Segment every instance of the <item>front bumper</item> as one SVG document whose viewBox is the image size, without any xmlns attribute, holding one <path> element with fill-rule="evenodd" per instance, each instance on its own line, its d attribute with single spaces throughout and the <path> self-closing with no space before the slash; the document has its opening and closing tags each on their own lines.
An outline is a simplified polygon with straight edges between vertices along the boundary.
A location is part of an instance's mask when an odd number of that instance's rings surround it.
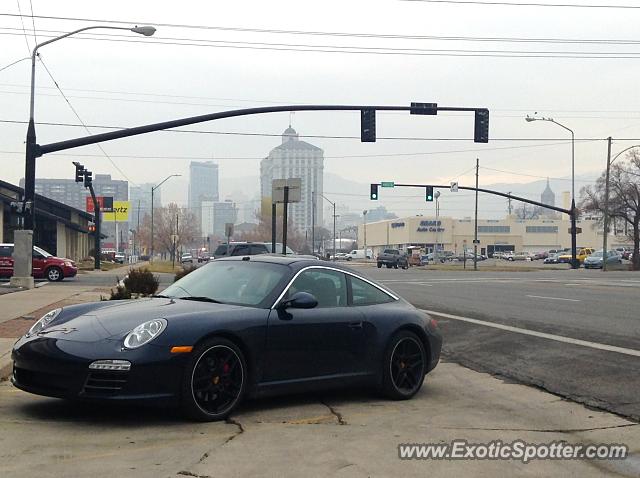
<svg viewBox="0 0 640 478">
<path fill-rule="evenodd" d="M 66 278 L 74 277 L 76 276 L 78 272 L 78 268 L 73 266 L 64 266 L 63 269 L 63 276 Z"/>
<path fill-rule="evenodd" d="M 13 366 L 13 374 L 11 380 L 14 386 L 30 393 L 53 397 L 84 400 L 143 401 L 163 402 L 169 405 L 177 403 L 179 397 L 183 372 L 187 357 L 170 354 L 168 348 L 149 344 L 134 350 L 121 350 L 121 342 L 108 339 L 90 343 L 42 337 L 23 338 L 15 344 L 12 352 Z M 89 365 L 95 360 L 116 359 L 131 361 L 130 371 L 109 371 L 89 369 Z"/>
</svg>

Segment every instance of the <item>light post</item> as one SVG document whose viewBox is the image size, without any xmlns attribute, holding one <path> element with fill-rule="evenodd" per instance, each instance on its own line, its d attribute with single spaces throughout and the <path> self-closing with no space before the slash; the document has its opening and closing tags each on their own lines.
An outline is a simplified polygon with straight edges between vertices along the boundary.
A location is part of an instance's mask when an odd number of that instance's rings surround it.
<svg viewBox="0 0 640 478">
<path fill-rule="evenodd" d="M 11 279 L 14 284 L 32 288 L 34 283 L 31 277 L 32 262 L 33 232 L 35 228 L 35 191 L 36 159 L 40 154 L 39 148 L 36 142 L 36 137 L 34 117 L 36 59 L 39 48 L 46 45 L 81 32 L 93 29 L 109 29 L 126 30 L 146 36 L 154 35 L 156 29 L 150 26 L 122 27 L 97 25 L 82 28 L 59 36 L 36 45 L 32 51 L 31 58 L 30 112 L 26 141 L 25 174 L 25 181 L 23 203 L 21 209 L 24 218 L 23 225 L 23 231 L 18 232 L 14 241 L 16 243 L 15 276 Z"/>
<path fill-rule="evenodd" d="M 570 132 L 571 133 L 572 153 L 572 175 L 571 179 L 572 183 L 571 221 L 572 261 L 571 267 L 575 269 L 580 267 L 577 259 L 576 220 L 575 197 L 575 135 L 573 130 L 551 118 L 543 117 L 532 117 L 528 115 L 524 118 L 527 122 L 540 121 L 545 121 L 553 123 Z"/>
<path fill-rule="evenodd" d="M 150 261 L 153 261 L 154 255 L 154 208 L 155 210 L 154 203 L 154 191 L 159 188 L 162 184 L 171 178 L 181 176 L 181 174 L 172 174 L 167 177 L 157 185 L 151 188 L 151 234 Z"/>
<path fill-rule="evenodd" d="M 439 198 L 441 193 L 438 189 L 434 194 L 435 201 L 436 217 L 436 242 L 433 255 L 434 263 L 438 263 L 438 255 L 439 233 L 440 226 L 439 221 Z"/>
<path fill-rule="evenodd" d="M 640 147 L 640 145 L 631 146 L 619 152 L 611 160 L 611 154 L 612 138 L 608 137 L 608 148 L 607 163 L 605 179 L 605 192 L 603 216 L 603 224 L 604 228 L 603 239 L 603 271 L 607 271 L 607 259 L 608 225 L 609 220 L 608 209 L 610 184 L 609 186 L 610 170 L 611 166 L 615 161 L 619 157 L 624 153 L 632 149 Z"/>
<path fill-rule="evenodd" d="M 364 247 L 365 263 L 367 259 L 367 247 L 366 228 L 367 223 L 366 220 L 366 216 L 368 212 L 367 210 L 363 210 L 363 216 L 364 224 L 363 228 L 364 236 Z"/>
<path fill-rule="evenodd" d="M 333 208 L 333 259 L 335 262 L 336 258 L 336 207 L 336 203 L 331 201 L 327 198 L 321 193 L 318 193 L 321 197 L 331 204 Z"/>
</svg>

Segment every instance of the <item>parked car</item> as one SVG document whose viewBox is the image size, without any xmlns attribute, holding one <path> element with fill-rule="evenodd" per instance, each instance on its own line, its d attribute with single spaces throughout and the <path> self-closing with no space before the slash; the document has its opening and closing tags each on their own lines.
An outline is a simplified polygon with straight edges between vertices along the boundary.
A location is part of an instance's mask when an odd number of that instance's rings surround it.
<svg viewBox="0 0 640 478">
<path fill-rule="evenodd" d="M 126 260 L 126 257 L 124 253 L 120 252 L 116 252 L 113 257 L 113 261 L 116 263 L 120 264 L 124 264 Z"/>
<path fill-rule="evenodd" d="M 378 254 L 377 259 L 377 267 L 380 268 L 384 265 L 388 268 L 392 267 L 396 269 L 400 267 L 403 269 L 407 269 L 409 265 L 407 255 L 403 252 L 397 249 L 384 249 L 382 253 Z"/>
<path fill-rule="evenodd" d="M 628 260 L 632 252 L 629 248 L 623 247 L 619 247 L 614 250 L 621 256 L 622 259 L 626 259 Z"/>
<path fill-rule="evenodd" d="M 542 260 L 547 258 L 549 254 L 549 252 L 545 251 L 537 251 L 539 252 L 534 252 L 532 255 L 532 259 L 535 260 Z"/>
<path fill-rule="evenodd" d="M 262 254 L 266 254 L 271 252 L 270 243 L 268 248 L 264 242 L 230 242 L 229 244 L 225 243 L 221 243 L 216 249 L 213 254 L 213 258 L 217 259 L 222 257 L 233 256 L 246 256 Z"/>
<path fill-rule="evenodd" d="M 576 257 L 579 263 L 583 263 L 586 258 L 595 251 L 593 248 L 578 248 L 577 251 Z M 558 263 L 570 263 L 572 258 L 571 250 L 570 250 L 563 253 L 558 256 Z"/>
<path fill-rule="evenodd" d="M 32 274 L 34 278 L 45 278 L 50 281 L 60 281 L 67 277 L 73 277 L 77 275 L 78 269 L 74 261 L 64 258 L 59 258 L 34 245 L 32 259 Z M 13 276 L 14 270 L 14 260 L 12 256 L 14 248 L 14 244 L 10 243 L 0 244 L 0 277 L 9 277 Z"/>
<path fill-rule="evenodd" d="M 507 260 L 512 261 L 531 261 L 533 260 L 533 256 L 531 253 L 527 252 L 518 252 L 512 254 L 507 257 Z"/>
<path fill-rule="evenodd" d="M 365 253 L 364 249 L 359 249 L 355 250 L 352 250 L 349 254 L 352 260 L 355 259 L 365 259 Z M 371 259 L 373 256 L 373 250 L 368 248 L 366 254 L 366 259 Z"/>
<path fill-rule="evenodd" d="M 341 260 L 350 261 L 352 260 L 349 254 L 341 252 L 337 252 L 339 253 L 336 253 L 335 258 L 337 260 Z"/>
<path fill-rule="evenodd" d="M 549 253 L 548 257 L 544 259 L 543 263 L 546 264 L 557 264 L 558 262 L 558 258 L 559 254 L 557 253 Z"/>
<path fill-rule="evenodd" d="M 190 253 L 183 253 L 181 256 L 181 263 L 183 264 L 188 263 L 192 264 L 193 262 L 193 255 Z"/>
<path fill-rule="evenodd" d="M 187 417 L 202 421 L 225 420 L 244 399 L 268 393 L 290 393 L 343 386 L 377 389 L 391 400 L 410 399 L 421 389 L 425 375 L 437 366 L 443 341 L 436 321 L 387 288 L 340 264 L 320 265 L 314 260 L 261 254 L 246 260 L 243 256 L 213 261 L 178 280 L 158 295 L 142 300 L 72 305 L 50 311 L 37 321 L 13 346 L 13 386 L 28 392 L 52 397 L 99 402 L 157 402 L 180 408 Z"/>
<path fill-rule="evenodd" d="M 599 269 L 603 267 L 603 250 L 598 250 L 593 253 L 586 258 L 583 263 L 585 269 L 592 268 L 597 268 Z M 607 252 L 607 265 L 614 264 L 622 264 L 622 258 L 616 250 L 611 250 Z"/>
<path fill-rule="evenodd" d="M 505 252 L 504 252 L 501 258 L 504 260 L 513 260 L 515 253 L 514 251 L 507 251 Z"/>
</svg>

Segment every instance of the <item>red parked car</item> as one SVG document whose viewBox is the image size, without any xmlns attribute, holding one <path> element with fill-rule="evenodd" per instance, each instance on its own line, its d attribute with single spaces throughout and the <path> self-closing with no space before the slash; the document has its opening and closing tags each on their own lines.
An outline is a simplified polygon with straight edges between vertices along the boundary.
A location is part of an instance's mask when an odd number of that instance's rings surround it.
<svg viewBox="0 0 640 478">
<path fill-rule="evenodd" d="M 60 281 L 67 277 L 72 277 L 76 276 L 78 270 L 76 264 L 69 259 L 56 257 L 41 248 L 33 246 L 32 274 L 34 278 L 45 278 L 50 281 Z M 14 245 L 5 243 L 0 245 L 0 277 L 11 277 L 13 274 L 14 261 L 12 256 Z"/>
</svg>

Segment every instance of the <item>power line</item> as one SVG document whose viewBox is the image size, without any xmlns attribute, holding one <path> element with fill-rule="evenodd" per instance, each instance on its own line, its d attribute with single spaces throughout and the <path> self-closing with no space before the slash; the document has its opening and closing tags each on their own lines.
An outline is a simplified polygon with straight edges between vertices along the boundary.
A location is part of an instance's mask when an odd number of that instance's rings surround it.
<svg viewBox="0 0 640 478">
<path fill-rule="evenodd" d="M 62 90 L 57 82 L 52 75 L 41 56 L 38 53 L 38 57 L 45 70 L 65 101 L 85 130 L 88 134 L 92 134 L 90 130 L 83 121 L 77 111 L 70 102 Z M 103 154 L 122 176 L 130 183 L 136 185 L 118 166 L 108 154 L 104 149 L 100 143 L 96 143 L 96 145 L 100 150 Z"/>
<path fill-rule="evenodd" d="M 565 178 L 544 176 L 528 174 L 505 170 L 486 167 L 481 166 L 481 169 L 504 173 L 519 176 L 536 178 L 541 179 L 551 179 L 561 181 L 571 181 L 571 178 Z M 593 183 L 593 180 L 580 180 L 576 179 L 575 182 Z"/>
<path fill-rule="evenodd" d="M 290 35 L 344 37 L 410 40 L 466 41 L 483 42 L 522 42 L 545 43 L 591 43 L 614 44 L 635 44 L 640 43 L 638 40 L 598 39 L 548 38 L 506 37 L 479 37 L 424 35 L 398 34 L 385 34 L 366 32 L 308 31 L 300 30 L 292 30 L 238 27 L 207 25 L 177 24 L 148 21 L 127 21 L 89 18 L 50 16 L 35 16 L 35 18 L 51 20 L 99 23 L 107 23 L 124 25 L 139 24 L 150 24 L 161 27 L 206 30 L 212 30 L 228 32 Z M 0 16 L 15 17 L 23 15 L 0 13 Z"/>
<path fill-rule="evenodd" d="M 29 44 L 28 37 L 24 23 L 24 21 L 22 13 L 21 14 L 20 0 L 16 0 L 18 10 L 21 23 L 22 27 L 22 32 L 23 32 L 27 48 L 29 53 L 31 53 L 31 49 Z"/>
<path fill-rule="evenodd" d="M 530 2 L 520 2 L 494 1 L 466 0 L 399 0 L 402 1 L 411 2 L 434 3 L 444 4 L 463 5 L 503 6 L 514 6 L 537 7 L 550 7 L 573 8 L 584 8 L 607 9 L 640 9 L 640 6 L 622 5 L 591 4 L 569 3 L 552 3 Z"/>
<path fill-rule="evenodd" d="M 282 133 L 276 133 L 230 132 L 220 131 L 179 129 L 165 129 L 158 132 L 205 134 L 224 135 L 245 136 L 268 137 L 281 137 Z M 377 140 L 414 141 L 473 141 L 473 138 L 464 138 L 434 137 L 430 138 L 424 137 L 413 137 L 377 136 Z M 491 138 L 491 141 L 520 142 L 552 141 L 567 144 L 566 139 L 560 138 Z M 299 135 L 299 138 L 353 140 L 361 140 L 361 136 L 315 135 Z M 70 127 L 85 127 L 85 125 L 80 124 L 53 122 L 38 122 L 39 125 Z M 124 126 L 86 125 L 91 128 L 111 129 L 115 130 L 129 128 Z M 607 141 L 607 138 L 576 138 L 575 142 Z M 27 124 L 28 121 L 0 119 L 0 123 L 21 124 Z M 638 138 L 616 138 L 617 141 L 640 141 Z M 488 149 L 477 150 L 482 152 Z"/>
<path fill-rule="evenodd" d="M 425 49 L 403 49 L 384 47 L 334 46 L 324 46 L 262 43 L 258 42 L 233 42 L 199 39 L 179 41 L 164 41 L 160 38 L 152 40 L 140 40 L 128 38 L 117 38 L 117 35 L 99 37 L 78 35 L 69 38 L 75 40 L 85 40 L 149 44 L 162 45 L 203 47 L 264 51 L 282 51 L 327 53 L 392 56 L 458 57 L 467 58 L 477 57 L 482 58 L 504 58 L 571 59 L 640 59 L 640 53 L 594 52 L 530 52 L 523 50 L 447 50 Z M 17 35 L 19 33 L 1 32 L 0 35 Z M 51 35 L 46 35 L 45 38 L 56 38 Z"/>
<path fill-rule="evenodd" d="M 324 156 L 324 159 L 374 158 L 392 157 L 423 156 L 451 154 L 456 154 L 469 152 L 511 150 L 517 149 L 545 147 L 570 144 L 570 141 L 536 144 L 477 149 L 442 150 L 438 151 L 403 153 L 368 154 L 350 155 L 338 155 Z M 193 160 L 211 160 L 211 156 L 174 156 L 140 155 L 126 154 L 124 155 L 111 155 L 112 158 L 141 159 Z M 79 157 L 101 157 L 104 155 L 94 154 L 64 153 L 51 153 L 50 156 Z M 212 158 L 217 161 L 226 160 L 264 160 L 264 156 L 246 157 L 218 157 Z M 23 155 L 24 151 L 4 151 L 0 150 L 0 154 L 12 154 Z M 458 177 L 463 175 L 461 173 Z"/>
</svg>

